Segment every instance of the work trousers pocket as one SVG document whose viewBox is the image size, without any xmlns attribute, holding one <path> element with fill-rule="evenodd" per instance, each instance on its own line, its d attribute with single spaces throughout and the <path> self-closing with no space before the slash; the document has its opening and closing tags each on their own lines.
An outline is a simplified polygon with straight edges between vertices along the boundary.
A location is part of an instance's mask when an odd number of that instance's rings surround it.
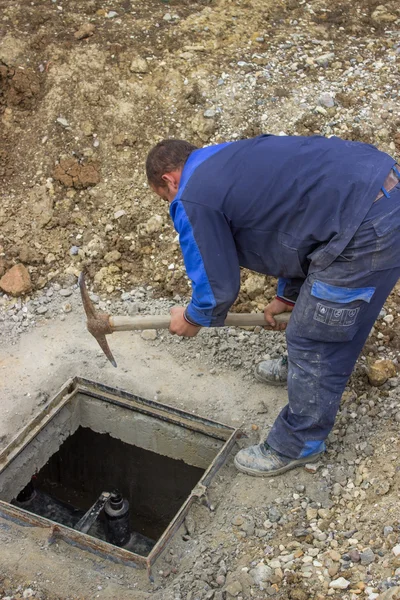
<svg viewBox="0 0 400 600">
<path fill-rule="evenodd" d="M 372 297 L 375 291 L 375 287 L 351 288 L 328 284 L 319 280 L 312 274 L 307 279 L 303 285 L 291 317 L 287 332 L 288 336 L 294 335 L 313 340 L 325 342 L 340 342 L 352 340 L 356 334 L 368 308 Z"/>
</svg>

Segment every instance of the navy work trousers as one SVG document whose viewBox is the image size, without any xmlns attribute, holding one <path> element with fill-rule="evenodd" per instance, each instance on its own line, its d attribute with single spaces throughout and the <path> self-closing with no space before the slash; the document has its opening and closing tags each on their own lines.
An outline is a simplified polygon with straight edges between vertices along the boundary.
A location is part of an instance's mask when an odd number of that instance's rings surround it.
<svg viewBox="0 0 400 600">
<path fill-rule="evenodd" d="M 313 272 L 311 262 L 309 275 L 304 281 L 287 329 L 288 367 L 288 391 L 289 403 L 278 416 L 266 440 L 273 449 L 292 458 L 303 457 L 323 449 L 325 440 L 333 426 L 343 391 L 357 359 L 386 299 L 400 276 L 400 184 L 390 192 L 390 198 L 383 197 L 375 202 L 355 235 L 341 255 L 323 271 Z"/>
</svg>

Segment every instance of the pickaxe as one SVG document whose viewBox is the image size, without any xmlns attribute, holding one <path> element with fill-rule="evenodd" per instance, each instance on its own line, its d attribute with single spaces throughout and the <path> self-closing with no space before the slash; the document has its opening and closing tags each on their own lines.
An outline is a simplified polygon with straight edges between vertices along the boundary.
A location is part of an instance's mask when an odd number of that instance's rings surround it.
<svg viewBox="0 0 400 600">
<path fill-rule="evenodd" d="M 96 311 L 87 291 L 83 273 L 79 275 L 79 285 L 83 304 L 87 318 L 87 329 L 95 338 L 103 351 L 113 366 L 118 367 L 111 352 L 106 339 L 106 334 L 111 334 L 116 331 L 123 331 L 153 329 L 168 329 L 170 325 L 170 315 L 166 315 L 156 316 L 150 315 L 134 317 L 120 316 L 113 316 L 102 313 Z M 249 314 L 239 313 L 228 313 L 224 326 L 265 326 L 266 324 L 263 313 L 253 313 Z M 289 321 L 290 315 L 288 312 L 274 317 L 276 321 L 280 323 Z"/>
</svg>

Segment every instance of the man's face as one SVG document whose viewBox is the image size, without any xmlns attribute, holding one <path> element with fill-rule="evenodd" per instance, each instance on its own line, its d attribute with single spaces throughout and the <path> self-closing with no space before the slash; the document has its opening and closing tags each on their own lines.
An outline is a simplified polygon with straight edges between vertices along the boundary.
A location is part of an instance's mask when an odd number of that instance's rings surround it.
<svg viewBox="0 0 400 600">
<path fill-rule="evenodd" d="M 164 200 L 170 203 L 172 202 L 177 192 L 170 189 L 170 185 L 156 187 L 151 184 L 151 187 L 154 192 L 160 197 Z"/>
</svg>

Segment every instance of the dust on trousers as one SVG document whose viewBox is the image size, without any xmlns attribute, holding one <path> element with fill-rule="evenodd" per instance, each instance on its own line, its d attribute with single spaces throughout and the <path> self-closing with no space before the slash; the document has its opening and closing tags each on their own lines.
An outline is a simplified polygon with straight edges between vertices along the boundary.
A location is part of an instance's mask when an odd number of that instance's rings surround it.
<svg viewBox="0 0 400 600">
<path fill-rule="evenodd" d="M 272 448 L 290 457 L 297 458 L 323 450 L 324 442 L 333 426 L 343 392 L 354 365 L 387 297 L 400 277 L 400 182 L 390 193 L 390 197 L 383 197 L 374 203 L 363 222 L 343 252 L 324 270 L 312 273 L 304 280 L 287 331 L 288 365 L 288 389 L 289 403 L 280 413 L 269 434 L 267 441 Z"/>
</svg>

